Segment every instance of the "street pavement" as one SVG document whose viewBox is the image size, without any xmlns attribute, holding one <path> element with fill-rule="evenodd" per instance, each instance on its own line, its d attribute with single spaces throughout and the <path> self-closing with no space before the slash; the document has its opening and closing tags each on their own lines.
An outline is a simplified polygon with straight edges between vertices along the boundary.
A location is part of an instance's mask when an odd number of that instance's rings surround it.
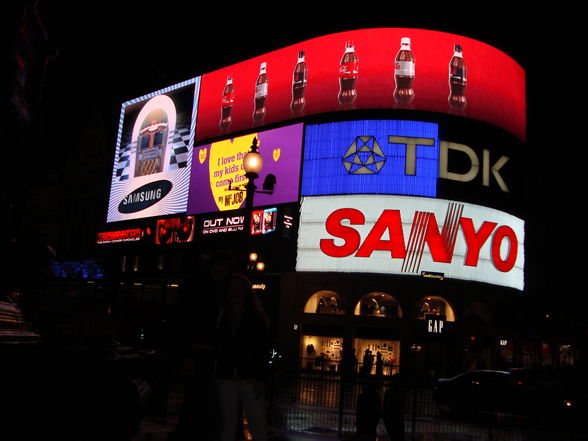
<svg viewBox="0 0 588 441">
<path fill-rule="evenodd" d="M 421 416 L 413 420 L 405 420 L 406 440 L 411 441 L 586 441 L 586 431 L 582 434 L 568 428 L 561 424 L 561 432 L 526 426 L 520 426 L 514 421 L 505 420 L 489 424 L 463 421 L 432 416 L 427 417 Z M 285 411 L 291 416 L 287 419 L 295 423 L 287 426 L 288 430 L 269 427 L 269 441 L 356 441 L 355 434 L 350 432 L 351 425 L 346 428 L 341 439 L 337 435 L 336 424 L 333 420 L 333 414 L 317 407 L 309 408 L 302 412 L 299 407 L 293 405 Z M 166 416 L 145 416 L 141 423 L 139 432 L 133 437 L 132 441 L 172 441 L 172 434 L 177 424 L 179 412 L 181 408 L 181 391 L 173 388 L 169 394 Z M 379 423 L 377 441 L 390 441 L 381 422 Z"/>
</svg>

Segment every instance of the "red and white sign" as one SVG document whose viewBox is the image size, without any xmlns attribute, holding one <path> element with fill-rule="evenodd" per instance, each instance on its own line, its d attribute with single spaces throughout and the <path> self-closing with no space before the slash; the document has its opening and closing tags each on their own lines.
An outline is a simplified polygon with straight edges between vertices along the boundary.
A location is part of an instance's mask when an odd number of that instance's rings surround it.
<svg viewBox="0 0 588 441">
<path fill-rule="evenodd" d="M 524 221 L 507 213 L 486 207 L 448 200 L 402 196 L 366 195 L 348 195 L 344 196 L 323 196 L 303 198 L 298 243 L 297 271 L 353 272 L 416 275 L 427 273 L 441 273 L 446 278 L 470 280 L 505 286 L 522 290 L 524 286 Z"/>
<path fill-rule="evenodd" d="M 484 121 L 511 133 L 523 141 L 526 141 L 526 81 L 524 69 L 512 58 L 499 50 L 479 41 L 459 35 L 422 29 L 396 28 L 377 28 L 346 31 L 314 38 L 243 61 L 203 75 L 199 98 L 196 131 L 196 142 L 249 130 L 255 127 L 278 123 L 307 116 L 352 109 L 407 109 L 451 114 Z M 462 107 L 457 109 L 452 105 L 455 95 L 452 87 L 458 82 Z M 402 60 L 396 60 L 401 48 L 410 50 L 411 56 Z M 400 100 L 396 93 L 397 89 L 407 91 L 408 80 L 410 93 Z M 452 64 L 459 46 L 459 68 Z M 265 81 L 257 83 L 262 65 Z M 257 95 L 259 85 L 263 85 L 263 98 Z M 263 120 L 256 118 L 261 104 Z M 296 106 L 294 102 L 303 98 L 305 104 Z M 399 81 L 403 76 L 405 85 L 401 86 Z M 300 66 L 302 53 L 305 67 Z M 409 47 L 402 42 L 410 42 Z"/>
<path fill-rule="evenodd" d="M 114 243 L 124 242 L 139 241 L 143 238 L 143 230 L 140 228 L 134 228 L 132 229 L 121 230 L 106 232 L 99 232 L 97 235 L 97 244 Z"/>
</svg>

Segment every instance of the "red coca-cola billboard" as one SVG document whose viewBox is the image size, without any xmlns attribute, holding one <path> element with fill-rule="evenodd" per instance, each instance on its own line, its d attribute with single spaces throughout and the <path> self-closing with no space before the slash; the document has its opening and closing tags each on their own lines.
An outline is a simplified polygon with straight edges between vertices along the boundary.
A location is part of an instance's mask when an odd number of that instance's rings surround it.
<svg viewBox="0 0 588 441">
<path fill-rule="evenodd" d="M 526 118 L 525 73 L 521 66 L 505 53 L 482 42 L 459 35 L 429 30 L 398 28 L 379 28 L 343 32 L 315 38 L 238 63 L 204 75 L 202 79 L 196 134 L 197 140 L 219 137 L 261 126 L 315 114 L 354 109 L 410 109 L 452 114 L 487 122 L 513 134 L 521 140 L 526 140 Z"/>
</svg>

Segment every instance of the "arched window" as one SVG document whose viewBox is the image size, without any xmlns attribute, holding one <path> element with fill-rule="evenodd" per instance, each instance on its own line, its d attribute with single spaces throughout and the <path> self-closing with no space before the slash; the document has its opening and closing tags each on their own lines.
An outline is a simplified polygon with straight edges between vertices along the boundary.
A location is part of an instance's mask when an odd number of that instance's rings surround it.
<svg viewBox="0 0 588 441">
<path fill-rule="evenodd" d="M 402 311 L 398 302 L 394 297 L 388 294 L 379 292 L 372 292 L 362 297 L 355 307 L 355 315 L 379 317 L 393 317 L 402 318 Z"/>
<path fill-rule="evenodd" d="M 455 321 L 455 317 L 453 309 L 449 303 L 443 298 L 436 296 L 427 296 L 419 301 L 416 306 L 416 314 L 418 319 L 425 319 L 429 315 L 441 315 L 445 316 L 445 320 L 451 322 Z"/>
<path fill-rule="evenodd" d="M 305 305 L 304 312 L 307 313 L 330 314 L 344 314 L 345 312 L 338 294 L 333 291 L 327 290 L 321 290 L 312 295 L 307 301 Z"/>
</svg>

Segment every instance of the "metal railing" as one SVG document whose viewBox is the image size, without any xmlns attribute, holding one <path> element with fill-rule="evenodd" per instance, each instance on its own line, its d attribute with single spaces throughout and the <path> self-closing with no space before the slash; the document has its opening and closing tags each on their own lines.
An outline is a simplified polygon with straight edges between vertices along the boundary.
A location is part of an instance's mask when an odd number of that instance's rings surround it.
<svg viewBox="0 0 588 441">
<path fill-rule="evenodd" d="M 269 393 L 270 422 L 272 427 L 281 430 L 319 434 L 337 439 L 354 439 L 357 432 L 358 400 L 367 387 L 374 388 L 381 402 L 391 386 L 392 376 L 382 376 L 354 374 L 346 376 L 329 370 L 322 371 L 309 370 L 293 373 L 276 373 L 273 377 Z M 432 384 L 414 378 L 403 382 L 400 392 L 403 398 L 401 423 L 406 440 L 491 441 L 517 441 L 578 440 L 583 439 L 578 427 L 563 421 L 546 422 L 523 417 L 489 412 L 458 415 L 434 404 Z M 390 440 L 385 423 L 385 409 L 376 426 L 378 441 Z"/>
</svg>

